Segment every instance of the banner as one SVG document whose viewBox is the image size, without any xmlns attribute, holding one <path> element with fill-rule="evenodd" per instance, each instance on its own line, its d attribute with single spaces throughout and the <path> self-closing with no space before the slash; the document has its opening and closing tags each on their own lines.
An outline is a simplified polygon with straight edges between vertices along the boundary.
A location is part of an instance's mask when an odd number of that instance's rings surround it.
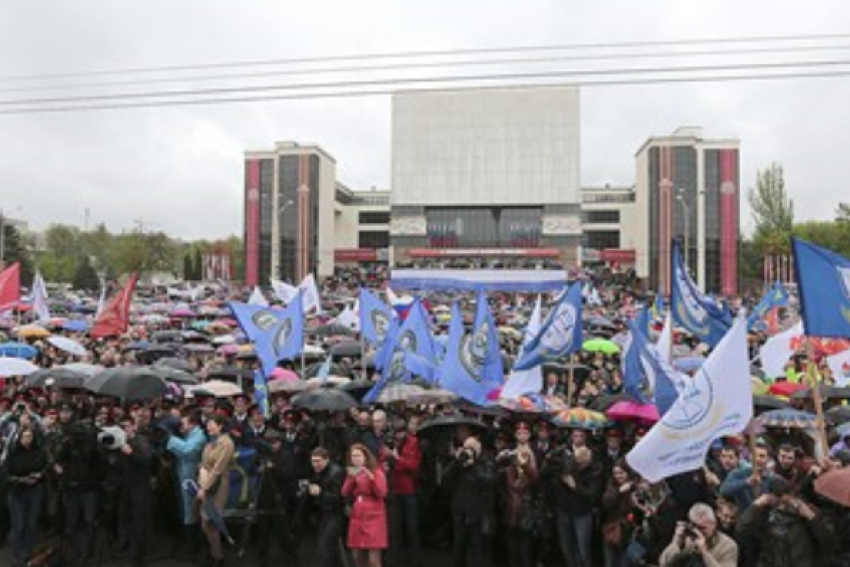
<svg viewBox="0 0 850 567">
<path fill-rule="evenodd" d="M 39 322 L 44 323 L 50 320 L 51 316 L 49 308 L 47 291 L 45 283 L 40 273 L 37 271 L 32 285 L 31 296 L 33 312 L 37 314 Z"/>
<path fill-rule="evenodd" d="M 114 336 L 118 336 L 126 332 L 129 324 L 129 315 L 132 298 L 139 276 L 138 272 L 134 272 L 130 277 L 124 287 L 104 305 L 102 310 L 95 319 L 89 335 L 93 338 L 98 338 Z"/>
<path fill-rule="evenodd" d="M 801 313 L 804 323 L 805 335 L 813 337 L 850 337 L 850 260 L 831 251 L 793 237 L 792 244 L 796 274 L 799 288 Z"/>
<path fill-rule="evenodd" d="M 537 336 L 530 342 L 528 350 L 522 358 L 517 359 L 514 368 L 518 370 L 525 370 L 544 363 L 557 360 L 581 349 L 583 332 L 582 327 L 582 287 L 581 282 L 576 282 L 565 292 L 547 316 Z"/>
<path fill-rule="evenodd" d="M 671 255 L 671 272 L 672 276 L 671 307 L 674 322 L 704 342 L 713 347 L 720 341 L 730 328 L 732 321 L 731 315 L 725 307 L 720 305 L 711 298 L 702 294 L 692 280 L 682 260 L 678 245 L 674 243 Z"/>
<path fill-rule="evenodd" d="M 543 380 L 542 367 L 538 366 L 525 370 L 512 370 L 501 392 L 501 397 L 508 399 L 515 399 L 525 394 L 532 393 L 540 393 L 543 388 Z M 523 358 L 531 342 L 540 331 L 542 320 L 541 298 L 538 296 L 534 309 L 524 332 L 524 339 L 517 358 Z"/>
<path fill-rule="evenodd" d="M 14 309 L 20 301 L 20 264 L 16 263 L 0 272 L 0 313 Z"/>
<path fill-rule="evenodd" d="M 775 378 L 785 376 L 785 366 L 797 349 L 800 339 L 803 335 L 803 322 L 798 322 L 797 324 L 785 331 L 769 338 L 765 342 L 760 348 L 759 354 L 760 356 L 762 369 L 769 378 Z"/>
<path fill-rule="evenodd" d="M 284 309 L 273 309 L 261 306 L 235 302 L 229 304 L 235 318 L 247 337 L 254 344 L 257 356 L 261 363 L 265 376 L 268 377 L 281 360 L 293 360 L 304 351 L 304 316 L 300 294 Z"/>
</svg>

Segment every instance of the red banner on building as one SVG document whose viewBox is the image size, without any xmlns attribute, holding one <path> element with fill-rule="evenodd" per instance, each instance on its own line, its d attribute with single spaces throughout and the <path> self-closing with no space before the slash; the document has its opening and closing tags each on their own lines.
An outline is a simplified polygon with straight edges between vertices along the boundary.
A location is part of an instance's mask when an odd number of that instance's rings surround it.
<svg viewBox="0 0 850 567">
<path fill-rule="evenodd" d="M 123 334 L 127 330 L 129 323 L 130 306 L 138 278 L 138 273 L 134 272 L 130 277 L 123 289 L 121 290 L 109 300 L 101 313 L 95 320 L 92 328 L 90 334 L 92 338 L 98 338 L 116 336 Z"/>
<path fill-rule="evenodd" d="M 336 263 L 378 262 L 378 253 L 376 249 L 355 248 L 357 249 L 337 249 L 334 253 L 334 258 Z"/>
<path fill-rule="evenodd" d="M 603 262 L 623 264 L 634 264 L 636 260 L 636 252 L 632 249 L 605 249 L 600 251 L 600 260 Z"/>
</svg>

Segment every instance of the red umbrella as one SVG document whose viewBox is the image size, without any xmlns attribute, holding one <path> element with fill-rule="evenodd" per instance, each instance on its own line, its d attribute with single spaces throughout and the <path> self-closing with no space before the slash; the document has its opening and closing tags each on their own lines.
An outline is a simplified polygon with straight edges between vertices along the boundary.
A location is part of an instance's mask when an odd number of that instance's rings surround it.
<svg viewBox="0 0 850 567">
<path fill-rule="evenodd" d="M 806 389 L 805 385 L 793 382 L 784 381 L 786 382 L 777 382 L 770 386 L 769 393 L 776 396 L 791 397 L 795 392 Z"/>
<path fill-rule="evenodd" d="M 282 381 L 298 381 L 299 379 L 298 375 L 294 371 L 286 369 L 281 368 L 277 368 L 270 374 L 270 380 L 275 381 L 279 380 Z"/>
<path fill-rule="evenodd" d="M 824 473 L 815 481 L 815 491 L 821 495 L 845 507 L 850 507 L 850 468 L 842 468 L 835 470 L 831 470 Z"/>
<path fill-rule="evenodd" d="M 631 401 L 619 401 L 609 408 L 606 413 L 608 417 L 615 420 L 634 421 L 646 424 L 652 424 L 658 421 L 660 418 L 657 407 L 652 404 L 641 404 Z"/>
</svg>

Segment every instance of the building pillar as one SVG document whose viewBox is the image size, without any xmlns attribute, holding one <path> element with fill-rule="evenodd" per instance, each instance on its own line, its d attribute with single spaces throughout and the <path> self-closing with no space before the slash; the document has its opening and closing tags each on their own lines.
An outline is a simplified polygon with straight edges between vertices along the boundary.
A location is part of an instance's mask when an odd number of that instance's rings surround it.
<svg viewBox="0 0 850 567">
<path fill-rule="evenodd" d="M 310 273 L 310 264 L 309 260 L 310 254 L 310 196 L 309 159 L 309 155 L 301 155 L 299 158 L 299 186 L 297 192 L 298 227 L 299 227 L 297 240 L 298 244 L 296 263 L 297 281 L 300 282 Z"/>
</svg>

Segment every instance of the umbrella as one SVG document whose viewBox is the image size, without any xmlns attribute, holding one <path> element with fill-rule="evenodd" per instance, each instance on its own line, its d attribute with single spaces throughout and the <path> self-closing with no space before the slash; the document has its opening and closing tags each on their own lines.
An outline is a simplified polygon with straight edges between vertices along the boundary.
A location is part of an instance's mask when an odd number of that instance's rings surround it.
<svg viewBox="0 0 850 567">
<path fill-rule="evenodd" d="M 550 421 L 557 427 L 595 430 L 613 426 L 612 422 L 602 413 L 593 411 L 583 408 L 573 408 L 558 412 L 552 416 Z"/>
<path fill-rule="evenodd" d="M 233 382 L 237 382 L 242 379 L 252 379 L 255 373 L 251 370 L 229 366 L 219 366 L 211 369 L 208 373 L 208 378 L 214 378 L 226 380 Z"/>
<path fill-rule="evenodd" d="M 826 418 L 833 423 L 840 424 L 850 422 L 850 406 L 836 406 L 826 411 L 825 414 Z"/>
<path fill-rule="evenodd" d="M 776 409 L 783 409 L 788 407 L 788 403 L 781 399 L 767 395 L 754 395 L 753 400 L 754 406 L 758 408 L 771 410 Z"/>
<path fill-rule="evenodd" d="M 821 384 L 818 386 L 823 400 L 831 399 L 836 400 L 845 400 L 850 399 L 850 387 L 840 387 Z M 812 388 L 807 388 L 793 392 L 792 399 L 812 399 L 813 395 L 813 391 Z"/>
<path fill-rule="evenodd" d="M 337 387 L 346 385 L 352 382 L 350 378 L 339 376 L 329 375 L 324 377 L 313 377 L 306 380 L 307 384 L 314 387 L 329 386 Z"/>
<path fill-rule="evenodd" d="M 810 413 L 792 409 L 778 409 L 763 413 L 757 418 L 764 427 L 773 427 L 799 429 L 813 428 L 816 424 L 816 416 Z"/>
<path fill-rule="evenodd" d="M 153 333 L 151 338 L 154 343 L 163 343 L 182 342 L 184 339 L 182 331 L 172 330 L 167 330 L 165 331 L 160 331 Z"/>
<path fill-rule="evenodd" d="M 54 368 L 37 370 L 28 376 L 25 381 L 26 386 L 32 388 L 42 388 L 53 387 L 59 389 L 83 389 L 88 376 L 80 372 L 73 371 L 63 367 L 56 367 Z"/>
<path fill-rule="evenodd" d="M 0 359 L 0 376 L 8 377 L 11 376 L 27 376 L 39 370 L 39 367 L 26 360 L 18 358 L 11 358 L 5 357 Z"/>
<path fill-rule="evenodd" d="M 16 334 L 21 338 L 34 338 L 36 339 L 50 337 L 50 332 L 42 327 L 37 325 L 26 325 L 18 328 Z"/>
<path fill-rule="evenodd" d="M 376 382 L 370 380 L 358 379 L 347 384 L 343 385 L 341 389 L 349 394 L 353 397 L 359 400 L 361 399 L 375 386 Z"/>
<path fill-rule="evenodd" d="M 628 395 L 624 393 L 620 393 L 618 394 L 606 394 L 598 397 L 589 404 L 589 409 L 600 412 L 605 412 L 615 404 L 621 401 L 632 401 L 632 398 Z"/>
<path fill-rule="evenodd" d="M 147 341 L 136 341 L 126 345 L 124 348 L 125 351 L 132 351 L 134 350 L 139 351 L 143 351 L 148 349 L 152 345 Z"/>
<path fill-rule="evenodd" d="M 361 343 L 354 341 L 350 341 L 346 342 L 340 343 L 331 348 L 329 352 L 333 358 L 356 357 L 360 357 L 361 353 Z"/>
<path fill-rule="evenodd" d="M 242 389 L 234 383 L 221 380 L 212 380 L 193 387 L 187 390 L 194 396 L 200 393 L 204 393 L 219 398 L 235 396 L 243 393 Z"/>
<path fill-rule="evenodd" d="M 164 357 L 156 361 L 155 366 L 164 367 L 172 369 L 179 370 L 190 373 L 194 372 L 196 369 L 192 363 L 185 359 L 174 357 Z"/>
<path fill-rule="evenodd" d="M 272 381 L 298 381 L 299 377 L 294 371 L 287 369 L 279 368 L 275 368 L 270 375 L 269 378 Z"/>
<path fill-rule="evenodd" d="M 679 358 L 673 359 L 672 364 L 675 369 L 684 372 L 695 372 L 701 368 L 706 361 L 705 357 L 695 356 Z"/>
<path fill-rule="evenodd" d="M 448 428 L 455 428 L 461 426 L 485 430 L 487 429 L 487 425 L 473 418 L 468 417 L 461 414 L 454 414 L 441 416 L 427 420 L 421 426 L 419 430 L 419 435 L 430 434 Z"/>
<path fill-rule="evenodd" d="M 840 438 L 845 438 L 850 436 L 850 423 L 845 423 L 837 428 L 836 431 Z"/>
<path fill-rule="evenodd" d="M 634 421 L 646 424 L 652 424 L 658 421 L 660 418 L 657 407 L 652 404 L 639 404 L 633 401 L 621 401 L 616 403 L 607 410 L 606 415 L 610 418 L 615 420 Z"/>
<path fill-rule="evenodd" d="M 322 325 L 309 332 L 318 336 L 324 336 L 341 335 L 351 337 L 356 335 L 356 332 L 348 327 L 337 323 L 329 323 L 331 324 Z"/>
<path fill-rule="evenodd" d="M 225 344 L 217 348 L 216 351 L 219 355 L 220 354 L 227 356 L 231 356 L 235 355 L 239 353 L 239 349 L 238 345 L 234 343 Z"/>
<path fill-rule="evenodd" d="M 443 389 L 435 388 L 437 389 L 425 389 L 420 393 L 409 396 L 406 401 L 408 405 L 414 406 L 419 405 L 432 405 L 452 403 L 458 399 L 457 395 L 450 391 Z"/>
<path fill-rule="evenodd" d="M 692 355 L 693 353 L 690 348 L 686 345 L 682 344 L 674 344 L 671 348 L 671 352 L 674 357 L 687 357 Z"/>
<path fill-rule="evenodd" d="M 617 344 L 610 340 L 604 339 L 591 339 L 583 343 L 583 351 L 606 354 L 616 354 L 620 352 L 620 348 Z"/>
<path fill-rule="evenodd" d="M 610 329 L 616 329 L 616 325 L 611 321 L 605 317 L 597 316 L 592 316 L 587 322 L 588 326 Z"/>
<path fill-rule="evenodd" d="M 769 389 L 769 393 L 778 396 L 791 397 L 795 392 L 806 389 L 804 385 L 793 382 L 783 381 L 785 382 L 777 382 L 771 385 Z"/>
<path fill-rule="evenodd" d="M 200 343 L 189 343 L 191 344 L 186 344 L 183 348 L 184 351 L 192 353 L 196 353 L 200 354 L 205 353 L 212 353 L 215 351 L 214 347 L 208 344 Z"/>
<path fill-rule="evenodd" d="M 124 400 L 137 400 L 162 397 L 169 391 L 164 379 L 149 367 L 137 366 L 125 366 L 106 370 L 89 379 L 85 384 L 85 388 L 94 393 L 100 395 L 114 397 Z"/>
<path fill-rule="evenodd" d="M 62 329 L 71 332 L 83 332 L 87 331 L 91 327 L 91 323 L 89 321 L 81 319 L 73 319 L 65 321 L 62 325 Z"/>
<path fill-rule="evenodd" d="M 28 359 L 37 356 L 38 350 L 34 347 L 24 343 L 14 342 L 0 343 L 0 357 L 8 357 Z"/>
<path fill-rule="evenodd" d="M 58 349 L 75 356 L 84 356 L 87 352 L 85 348 L 79 343 L 70 338 L 58 336 L 48 337 L 47 342 L 49 343 Z"/>
<path fill-rule="evenodd" d="M 78 363 L 71 363 L 61 366 L 60 368 L 82 374 L 88 377 L 91 377 L 105 370 L 102 366 L 85 363 Z"/>
<path fill-rule="evenodd" d="M 303 372 L 304 378 L 310 378 L 318 376 L 323 365 L 323 363 L 316 363 L 306 366 Z M 329 368 L 329 374 L 339 376 L 347 374 L 345 373 L 342 366 L 335 364 L 331 364 Z"/>
<path fill-rule="evenodd" d="M 828 471 L 819 476 L 814 483 L 815 492 L 845 507 L 850 507 L 850 468 L 845 468 L 847 467 Z"/>
<path fill-rule="evenodd" d="M 423 394 L 425 391 L 422 387 L 410 384 L 399 383 L 397 382 L 383 388 L 376 402 L 384 404 L 407 401 L 411 396 Z"/>
<path fill-rule="evenodd" d="M 199 382 L 198 378 L 190 373 L 183 370 L 165 366 L 157 365 L 150 367 L 159 375 L 168 382 L 184 385 L 195 385 Z"/>
<path fill-rule="evenodd" d="M 355 407 L 359 404 L 351 395 L 346 392 L 339 389 L 320 388 L 303 392 L 295 396 L 292 400 L 292 405 L 296 407 L 313 411 L 344 411 Z"/>
<path fill-rule="evenodd" d="M 304 381 L 299 380 L 293 381 L 279 380 L 275 380 L 268 383 L 268 391 L 271 393 L 294 393 L 301 392 L 309 388 L 308 384 Z"/>
</svg>

